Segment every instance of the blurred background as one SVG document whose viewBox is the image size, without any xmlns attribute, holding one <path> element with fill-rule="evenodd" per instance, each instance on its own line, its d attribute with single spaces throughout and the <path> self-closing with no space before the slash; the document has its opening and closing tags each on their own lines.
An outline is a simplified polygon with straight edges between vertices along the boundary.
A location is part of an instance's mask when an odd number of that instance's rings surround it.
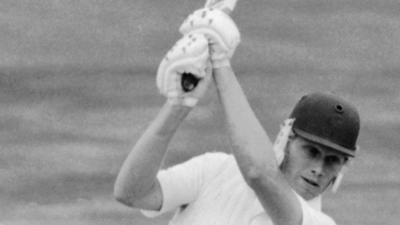
<svg viewBox="0 0 400 225">
<path fill-rule="evenodd" d="M 137 139 L 157 113 L 164 101 L 155 87 L 155 74 L 159 63 L 164 55 L 180 36 L 177 29 L 187 14 L 203 5 L 203 1 L 185 0 L 95 0 L 0 0 L 0 223 L 4 225 L 39 225 L 166 224 L 171 214 L 149 221 L 136 210 L 125 207 L 113 200 L 112 193 L 113 183 L 120 166 Z M 337 194 L 328 193 L 324 199 L 324 209 L 340 224 L 365 225 L 386 225 L 398 223 L 400 203 L 400 138 L 400 5 L 394 0 L 247 0 L 239 2 L 233 16 L 242 33 L 242 41 L 235 54 L 232 64 L 254 110 L 270 136 L 274 138 L 281 124 L 301 95 L 314 91 L 326 91 L 335 93 L 354 103 L 359 109 L 362 121 L 358 156 L 350 167 Z M 190 115 L 174 138 L 170 152 L 164 163 L 166 167 L 207 151 L 229 151 L 228 140 L 215 87 L 207 95 Z"/>
</svg>

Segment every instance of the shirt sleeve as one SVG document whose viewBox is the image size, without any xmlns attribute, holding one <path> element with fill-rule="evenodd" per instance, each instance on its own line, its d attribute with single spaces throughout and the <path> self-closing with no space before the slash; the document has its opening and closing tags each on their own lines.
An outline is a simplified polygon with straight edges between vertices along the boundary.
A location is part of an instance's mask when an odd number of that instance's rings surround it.
<svg viewBox="0 0 400 225">
<path fill-rule="evenodd" d="M 335 221 L 329 216 L 323 212 L 315 209 L 310 206 L 303 198 L 297 195 L 298 198 L 301 204 L 303 218 L 302 219 L 302 225 L 336 225 Z"/>
<path fill-rule="evenodd" d="M 171 211 L 188 204 L 196 200 L 204 185 L 208 183 L 207 181 L 218 174 L 223 161 L 230 155 L 223 153 L 206 153 L 202 155 L 194 157 L 184 163 L 178 164 L 165 170 L 161 170 L 157 175 L 163 195 L 163 201 L 161 209 L 159 211 L 145 210 L 141 210 L 142 214 L 148 217 L 155 217 L 167 212 Z"/>
</svg>

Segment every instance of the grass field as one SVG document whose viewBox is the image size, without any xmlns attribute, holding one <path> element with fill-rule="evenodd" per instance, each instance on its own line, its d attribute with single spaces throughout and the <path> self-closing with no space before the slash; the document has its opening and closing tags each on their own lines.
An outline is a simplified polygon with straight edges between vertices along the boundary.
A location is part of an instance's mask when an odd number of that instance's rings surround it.
<svg viewBox="0 0 400 225">
<path fill-rule="evenodd" d="M 112 186 L 120 165 L 141 133 L 153 118 L 164 101 L 155 88 L 155 73 L 162 56 L 179 36 L 177 29 L 187 14 L 201 5 L 202 1 L 124 0 L 99 1 L 3 0 L 0 4 L 0 154 L 0 224 L 5 225 L 38 225 L 167 224 L 169 215 L 153 220 L 146 219 L 136 210 L 127 208 L 115 202 L 112 197 Z M 281 121 L 285 119 L 293 105 L 301 95 L 313 91 L 328 91 L 337 93 L 355 103 L 360 110 L 362 122 L 359 155 L 344 178 L 343 185 L 337 194 L 328 193 L 324 200 L 324 210 L 334 217 L 338 224 L 367 225 L 398 224 L 400 203 L 400 154 L 398 149 L 400 133 L 400 67 L 398 61 L 400 57 L 400 19 L 398 2 L 390 0 L 373 1 L 367 0 L 317 0 L 290 1 L 274 0 L 241 0 L 233 16 L 242 32 L 242 42 L 235 55 L 232 64 L 255 112 L 269 134 L 274 137 Z M 206 97 L 190 115 L 174 138 L 165 166 L 171 165 L 207 151 L 229 151 L 222 113 L 215 92 L 212 88 Z"/>
</svg>

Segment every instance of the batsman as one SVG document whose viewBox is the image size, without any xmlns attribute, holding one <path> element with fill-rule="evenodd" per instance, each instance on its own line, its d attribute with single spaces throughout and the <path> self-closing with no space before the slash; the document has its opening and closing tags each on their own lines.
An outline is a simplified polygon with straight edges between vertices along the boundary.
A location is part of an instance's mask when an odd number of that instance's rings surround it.
<svg viewBox="0 0 400 225">
<path fill-rule="evenodd" d="M 356 153 L 360 123 L 359 114 L 354 106 L 340 97 L 327 93 L 310 93 L 302 96 L 282 124 L 276 139 L 272 142 L 256 117 L 229 63 L 240 40 L 240 32 L 229 14 L 235 8 L 236 0 L 208 1 L 204 8 L 195 11 L 184 21 L 180 28 L 182 36 L 161 61 L 157 73 L 156 84 L 161 94 L 166 97 L 166 103 L 139 139 L 123 163 L 114 185 L 114 195 L 118 201 L 128 206 L 141 209 L 142 213 L 149 217 L 155 217 L 166 212 L 176 212 L 169 224 L 176 225 L 335 225 L 335 221 L 321 210 L 321 196 L 327 190 L 337 188 L 346 167 Z M 199 99 L 206 93 L 211 82 L 215 82 L 226 120 L 226 127 L 230 137 L 231 153 L 211 152 L 195 157 L 167 169 L 160 169 L 170 141 L 185 118 L 197 104 Z"/>
</svg>

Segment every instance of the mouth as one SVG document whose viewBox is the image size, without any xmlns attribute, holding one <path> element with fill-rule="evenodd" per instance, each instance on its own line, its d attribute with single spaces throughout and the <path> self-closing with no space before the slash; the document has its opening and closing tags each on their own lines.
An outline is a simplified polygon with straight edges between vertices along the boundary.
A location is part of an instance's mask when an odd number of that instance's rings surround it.
<svg viewBox="0 0 400 225">
<path fill-rule="evenodd" d="M 316 182 L 312 180 L 308 179 L 304 177 L 302 177 L 305 182 L 315 187 L 319 187 L 319 184 Z"/>
</svg>

